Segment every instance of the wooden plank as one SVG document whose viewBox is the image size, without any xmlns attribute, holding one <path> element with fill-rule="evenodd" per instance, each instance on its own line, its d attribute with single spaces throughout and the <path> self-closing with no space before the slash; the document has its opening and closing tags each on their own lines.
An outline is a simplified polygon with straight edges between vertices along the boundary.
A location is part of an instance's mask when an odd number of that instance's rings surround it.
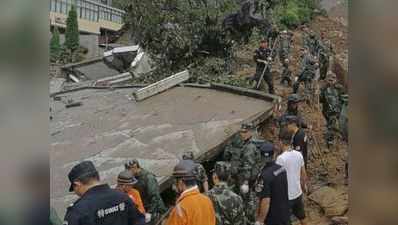
<svg viewBox="0 0 398 225">
<path fill-rule="evenodd" d="M 185 81 L 189 79 L 189 72 L 190 71 L 186 70 L 166 78 L 162 80 L 152 84 L 144 88 L 140 89 L 133 93 L 133 95 L 136 101 L 140 101 L 150 97 L 166 90 L 170 88 L 179 84 L 180 83 Z"/>
</svg>

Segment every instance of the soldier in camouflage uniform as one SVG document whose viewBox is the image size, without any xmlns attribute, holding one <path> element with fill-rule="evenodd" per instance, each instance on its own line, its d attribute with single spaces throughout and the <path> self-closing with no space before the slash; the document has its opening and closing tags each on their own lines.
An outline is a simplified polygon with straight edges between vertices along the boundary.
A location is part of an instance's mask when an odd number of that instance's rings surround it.
<svg viewBox="0 0 398 225">
<path fill-rule="evenodd" d="M 247 218 L 249 222 L 254 222 L 255 218 L 256 201 L 257 199 L 252 187 L 260 170 L 261 160 L 261 155 L 256 146 L 252 141 L 253 135 L 255 131 L 255 126 L 251 124 L 247 124 L 243 123 L 241 128 L 240 133 L 241 138 L 243 142 L 243 145 L 241 153 L 240 163 L 238 171 L 238 178 L 236 186 L 240 188 L 240 194 L 243 200 L 245 208 Z"/>
<path fill-rule="evenodd" d="M 208 179 L 205 168 L 204 168 L 202 164 L 198 163 L 195 164 L 197 165 L 195 169 L 196 171 L 196 180 L 199 187 L 199 189 L 201 193 L 206 192 L 209 190 L 208 187 Z M 185 152 L 182 157 L 183 160 L 190 160 L 194 161 L 194 153 L 191 151 L 187 151 L 189 152 Z"/>
<path fill-rule="evenodd" d="M 290 47 L 292 42 L 292 34 L 289 32 L 285 30 L 283 30 L 280 35 L 278 52 L 279 58 L 280 63 L 284 63 L 286 59 L 288 59 L 290 51 Z"/>
<path fill-rule="evenodd" d="M 307 57 L 303 59 L 306 60 L 302 63 L 304 63 L 303 68 L 297 80 L 293 85 L 293 92 L 296 93 L 297 93 L 300 85 L 300 83 L 304 83 L 305 88 L 309 88 L 311 85 L 311 84 L 316 77 L 316 73 L 319 66 L 317 57 L 316 56 L 312 56 L 308 57 L 304 56 Z"/>
<path fill-rule="evenodd" d="M 322 106 L 322 112 L 327 122 L 327 131 L 326 135 L 325 135 L 328 147 L 332 146 L 336 135 L 339 131 L 338 120 L 339 122 L 339 116 L 342 108 L 342 104 L 343 100 L 342 95 L 344 94 L 343 87 L 339 84 L 336 83 L 336 76 L 333 72 L 329 71 L 326 79 L 327 83 L 321 90 L 319 99 Z"/>
<path fill-rule="evenodd" d="M 286 125 L 286 118 L 289 116 L 296 116 L 298 119 L 298 124 L 300 128 L 307 128 L 311 129 L 311 126 L 306 123 L 301 115 L 299 111 L 299 105 L 301 101 L 303 101 L 298 94 L 292 94 L 288 96 L 287 101 L 287 108 L 285 112 L 279 119 L 279 126 L 282 127 Z"/>
<path fill-rule="evenodd" d="M 161 215 L 167 211 L 167 209 L 160 195 L 159 186 L 156 179 L 155 175 L 141 167 L 138 160 L 134 159 L 125 164 L 125 168 L 133 173 L 133 174 L 138 181 L 134 186 L 140 193 L 141 195 L 145 210 L 150 215 L 152 223 L 154 223 L 158 220 Z"/>
<path fill-rule="evenodd" d="M 245 213 L 242 198 L 231 190 L 228 186 L 227 182 L 228 182 L 230 175 L 230 170 L 231 164 L 227 162 L 220 161 L 215 164 L 212 177 L 214 186 L 207 194 L 213 203 L 215 211 L 216 217 L 216 225 L 246 225 L 246 220 Z"/>
<path fill-rule="evenodd" d="M 282 85 L 286 83 L 286 81 L 288 85 L 291 86 L 292 82 L 292 72 L 289 68 L 289 59 L 285 58 L 283 62 L 282 66 L 283 64 L 283 69 L 281 77 L 281 81 L 280 82 Z"/>
<path fill-rule="evenodd" d="M 318 40 L 314 31 L 310 31 L 308 35 L 305 36 L 304 43 L 304 47 L 307 48 L 312 55 L 316 56 L 318 52 Z"/>
<path fill-rule="evenodd" d="M 326 40 L 325 35 L 323 32 L 321 35 L 321 41 L 319 41 L 318 51 L 320 66 L 320 79 L 323 80 L 326 78 L 327 71 L 329 70 L 329 58 L 332 52 L 332 49 L 331 44 L 329 40 Z"/>
<path fill-rule="evenodd" d="M 230 170 L 231 175 L 228 182 L 232 189 L 238 193 L 239 189 L 236 185 L 238 178 L 238 171 L 240 163 L 241 154 L 243 145 L 243 142 L 239 134 L 236 134 L 232 139 L 227 145 L 225 148 L 223 156 L 223 160 L 231 163 L 231 172 Z"/>
</svg>

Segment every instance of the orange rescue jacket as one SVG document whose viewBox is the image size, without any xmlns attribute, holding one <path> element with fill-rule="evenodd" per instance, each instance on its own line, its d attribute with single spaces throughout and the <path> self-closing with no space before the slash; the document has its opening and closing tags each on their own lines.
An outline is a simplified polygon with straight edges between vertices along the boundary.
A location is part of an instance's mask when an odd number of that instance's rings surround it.
<svg viewBox="0 0 398 225">
<path fill-rule="evenodd" d="M 177 204 L 172 210 L 166 224 L 169 225 L 216 225 L 215 212 L 211 200 L 205 195 L 200 193 L 198 188 L 196 187 L 187 190 L 181 194 L 181 195 L 177 200 Z"/>
<path fill-rule="evenodd" d="M 143 204 L 139 191 L 133 188 L 127 193 L 128 195 L 132 200 L 136 206 L 139 211 L 143 214 L 145 214 L 145 209 L 143 205 Z"/>
</svg>

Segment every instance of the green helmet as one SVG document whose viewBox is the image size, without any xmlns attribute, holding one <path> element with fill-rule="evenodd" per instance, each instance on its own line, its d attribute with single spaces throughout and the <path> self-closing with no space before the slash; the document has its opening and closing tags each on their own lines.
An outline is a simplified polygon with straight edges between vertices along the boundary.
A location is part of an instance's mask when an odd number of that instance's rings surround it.
<svg viewBox="0 0 398 225">
<path fill-rule="evenodd" d="M 184 180 L 195 180 L 197 175 L 196 168 L 196 164 L 191 160 L 181 160 L 174 168 L 173 173 L 172 175 L 176 178 L 181 178 Z"/>
</svg>

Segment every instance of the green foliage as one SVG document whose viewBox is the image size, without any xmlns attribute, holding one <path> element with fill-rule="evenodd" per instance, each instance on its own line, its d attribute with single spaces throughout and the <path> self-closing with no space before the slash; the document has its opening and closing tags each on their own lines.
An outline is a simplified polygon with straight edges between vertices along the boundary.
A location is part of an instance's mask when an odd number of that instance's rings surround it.
<svg viewBox="0 0 398 225">
<path fill-rule="evenodd" d="M 60 35 L 57 27 L 55 25 L 50 42 L 50 61 L 53 62 L 57 62 L 59 59 L 61 52 Z"/>
<path fill-rule="evenodd" d="M 285 0 L 278 4 L 275 8 L 275 17 L 277 22 L 279 26 L 285 27 L 292 28 L 307 22 L 311 20 L 316 6 L 316 0 Z"/>
<path fill-rule="evenodd" d="M 76 9 L 74 5 L 73 4 L 68 14 L 68 17 L 66 22 L 65 43 L 66 48 L 72 52 L 78 49 L 80 45 L 79 42 L 79 32 L 77 14 Z"/>
</svg>

